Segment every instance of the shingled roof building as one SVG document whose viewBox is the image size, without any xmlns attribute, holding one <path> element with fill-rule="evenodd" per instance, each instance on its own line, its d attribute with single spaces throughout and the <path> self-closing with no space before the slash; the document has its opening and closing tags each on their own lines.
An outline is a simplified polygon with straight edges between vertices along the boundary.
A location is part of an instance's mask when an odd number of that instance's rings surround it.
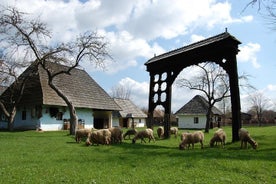
<svg viewBox="0 0 276 184">
<path fill-rule="evenodd" d="M 14 124 L 14 129 L 34 129 L 39 128 L 43 130 L 59 130 L 64 128 L 64 122 L 67 122 L 70 117 L 68 108 L 64 100 L 59 97 L 54 90 L 52 90 L 48 84 L 48 77 L 45 70 L 40 67 L 36 67 L 32 64 L 20 75 L 24 77 L 32 73 L 32 77 L 27 84 L 21 101 L 20 102 Z M 75 68 L 71 71 L 71 75 L 62 74 L 56 77 L 54 81 L 55 85 L 71 100 L 76 109 L 79 120 L 87 128 L 100 128 L 112 126 L 112 111 L 117 110 L 115 111 L 122 110 L 115 102 L 84 70 Z M 51 67 L 55 70 L 59 71 L 67 67 L 65 66 L 52 63 Z M 6 90 L 1 96 L 2 98 L 8 95 Z M 5 125 L 3 121 L 0 125 L 0 128 Z"/>
<path fill-rule="evenodd" d="M 144 127 L 146 123 L 146 121 L 147 115 L 137 106 L 130 100 L 126 99 L 114 98 L 115 102 L 119 105 L 122 110 L 120 111 L 114 111 L 113 116 L 113 126 L 127 127 L 128 128 L 133 126 L 132 123 L 134 123 L 134 126 L 137 127 Z"/>
<path fill-rule="evenodd" d="M 176 112 L 175 114 L 178 118 L 178 126 L 179 128 L 190 129 L 204 129 L 206 124 L 206 117 L 208 106 L 209 106 L 207 100 L 203 97 L 199 95 L 197 95 L 187 103 L 177 111 Z M 222 115 L 221 111 L 215 107 L 213 107 L 212 110 L 212 121 L 213 123 L 217 123 L 217 121 L 220 121 L 220 115 Z"/>
</svg>

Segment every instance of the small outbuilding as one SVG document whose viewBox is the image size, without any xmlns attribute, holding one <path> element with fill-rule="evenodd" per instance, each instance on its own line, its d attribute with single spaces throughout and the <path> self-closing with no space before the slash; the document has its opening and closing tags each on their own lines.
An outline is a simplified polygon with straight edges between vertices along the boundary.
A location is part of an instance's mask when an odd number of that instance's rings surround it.
<svg viewBox="0 0 276 184">
<path fill-rule="evenodd" d="M 175 115 L 177 116 L 178 122 L 178 127 L 184 129 L 204 129 L 206 124 L 207 112 L 208 108 L 208 104 L 207 100 L 203 97 L 199 95 L 197 95 L 193 98 L 176 112 Z M 221 120 L 221 118 L 222 112 L 214 106 L 212 109 L 211 115 L 212 119 L 211 120 L 211 124 L 219 124 Z"/>
<path fill-rule="evenodd" d="M 147 115 L 137 106 L 130 100 L 128 99 L 114 98 L 114 100 L 122 110 L 120 111 L 114 111 L 113 114 L 113 126 L 117 126 L 129 128 L 132 127 L 143 127 L 146 125 L 146 121 Z"/>
</svg>

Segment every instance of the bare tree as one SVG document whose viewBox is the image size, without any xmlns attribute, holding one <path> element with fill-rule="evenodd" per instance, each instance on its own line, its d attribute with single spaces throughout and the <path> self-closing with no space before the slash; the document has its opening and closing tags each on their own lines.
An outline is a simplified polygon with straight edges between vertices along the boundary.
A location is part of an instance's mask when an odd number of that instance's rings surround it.
<svg viewBox="0 0 276 184">
<path fill-rule="evenodd" d="M 260 14 L 264 15 L 263 16 L 268 22 L 272 30 L 276 30 L 276 1 L 274 0 L 250 0 L 246 5 L 242 11 L 242 12 L 246 11 L 246 9 L 250 6 L 254 7 L 257 6 L 258 10 L 258 12 L 262 12 L 260 11 L 264 12 Z M 263 10 L 265 11 L 262 11 Z"/>
<path fill-rule="evenodd" d="M 209 132 L 211 117 L 212 109 L 216 103 L 221 101 L 222 100 L 227 97 L 230 97 L 230 91 L 229 78 L 227 73 L 220 67 L 214 63 L 210 62 L 207 62 L 202 64 L 196 65 L 196 66 L 200 68 L 201 72 L 191 79 L 189 79 L 181 78 L 177 80 L 177 85 L 180 87 L 184 87 L 188 88 L 192 90 L 196 90 L 202 92 L 207 98 L 208 103 L 208 107 L 206 117 L 206 121 L 205 132 Z"/>
<path fill-rule="evenodd" d="M 23 55 L 25 60 L 32 60 L 34 65 L 39 66 L 39 65 L 47 72 L 48 78 L 48 83 L 51 88 L 64 100 L 68 107 L 70 112 L 70 134 L 75 134 L 75 129 L 78 121 L 74 105 L 70 100 L 53 82 L 56 77 L 63 74 L 70 75 L 72 70 L 80 65 L 81 62 L 86 61 L 93 63 L 98 67 L 104 67 L 104 61 L 106 57 L 110 57 L 107 50 L 107 43 L 104 38 L 98 35 L 96 31 L 90 32 L 86 32 L 80 35 L 73 41 L 66 43 L 61 43 L 51 44 L 49 40 L 51 33 L 47 27 L 47 25 L 38 19 L 29 19 L 28 14 L 21 12 L 13 7 L 8 7 L 0 11 L 0 28 L 2 45 L 5 45 L 10 54 L 14 56 L 19 51 L 24 53 Z M 61 64 L 66 64 L 67 68 L 68 69 L 56 71 L 55 69 L 51 68 L 49 62 Z"/>
<path fill-rule="evenodd" d="M 230 97 L 230 92 L 229 75 L 225 71 L 225 70 L 218 65 L 212 62 L 204 62 L 206 63 L 199 64 L 194 67 L 199 67 L 200 71 L 195 77 L 194 75 L 191 79 L 183 78 L 179 78 L 176 82 L 177 86 L 199 91 L 204 94 L 207 99 L 208 103 L 208 108 L 206 116 L 206 123 L 205 132 L 209 132 L 211 116 L 212 109 L 216 103 L 221 102 L 223 107 L 224 111 L 226 110 L 226 102 L 228 97 Z M 254 89 L 254 87 L 249 84 L 248 80 L 249 76 L 243 73 L 239 78 L 240 82 L 240 87 L 243 89 Z"/>
<path fill-rule="evenodd" d="M 130 99 L 131 94 L 131 90 L 130 86 L 123 85 L 119 84 L 119 85 L 112 87 L 111 92 L 111 96 L 114 98 L 129 99 Z"/>
<path fill-rule="evenodd" d="M 263 119 L 263 113 L 264 111 L 267 107 L 268 103 L 268 99 L 264 97 L 264 95 L 262 93 L 258 92 L 252 95 L 251 94 L 249 98 L 251 105 L 252 105 L 251 110 L 252 111 L 256 114 L 257 118 L 257 119 L 259 126 L 261 126 Z"/>
<path fill-rule="evenodd" d="M 8 122 L 8 130 L 12 131 L 14 127 L 14 120 L 16 113 L 16 108 L 22 97 L 22 95 L 25 89 L 26 84 L 29 79 L 30 76 L 25 76 L 23 80 L 18 77 L 18 70 L 19 70 L 26 67 L 26 63 L 22 63 L 11 61 L 2 56 L 2 59 L 0 65 L 0 85 L 2 86 L 6 86 L 7 88 L 3 93 L 0 99 L 0 107 L 3 112 L 7 118 Z"/>
</svg>

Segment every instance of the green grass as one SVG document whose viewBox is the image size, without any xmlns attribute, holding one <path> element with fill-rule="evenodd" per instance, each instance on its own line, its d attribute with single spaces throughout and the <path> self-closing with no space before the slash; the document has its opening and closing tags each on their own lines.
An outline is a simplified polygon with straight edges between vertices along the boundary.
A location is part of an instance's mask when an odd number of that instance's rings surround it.
<svg viewBox="0 0 276 184">
<path fill-rule="evenodd" d="M 240 142 L 231 143 L 231 127 L 225 127 L 228 137 L 225 149 L 219 147 L 211 148 L 207 145 L 213 133 L 212 129 L 209 134 L 205 134 L 204 149 L 200 150 L 200 145 L 196 144 L 194 150 L 178 150 L 179 138 L 170 137 L 172 138 L 160 141 L 157 137 L 155 143 L 140 143 L 132 144 L 130 140 L 126 140 L 121 144 L 117 144 L 108 146 L 104 145 L 86 147 L 83 142 L 79 144 L 75 143 L 73 137 L 69 136 L 67 131 L 49 132 L 37 132 L 33 131 L 17 132 L 0 132 L 0 183 L 98 183 L 142 184 L 173 183 L 271 183 L 276 183 L 276 126 L 269 127 L 247 127 L 253 138 L 259 143 L 259 147 L 256 151 L 251 148 L 246 150 L 240 150 Z"/>
</svg>

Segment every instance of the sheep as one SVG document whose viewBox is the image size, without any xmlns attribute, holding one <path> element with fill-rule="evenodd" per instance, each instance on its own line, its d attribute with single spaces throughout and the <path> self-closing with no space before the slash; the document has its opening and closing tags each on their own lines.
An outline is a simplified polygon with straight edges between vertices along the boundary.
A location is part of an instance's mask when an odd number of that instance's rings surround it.
<svg viewBox="0 0 276 184">
<path fill-rule="evenodd" d="M 111 142 L 111 132 L 107 129 L 98 129 L 100 130 L 91 131 L 93 132 L 89 133 L 89 137 L 87 138 L 86 143 L 87 146 L 91 145 L 95 144 L 94 143 L 98 145 L 100 144 L 104 144 L 109 145 Z"/>
<path fill-rule="evenodd" d="M 117 127 L 112 127 L 107 129 L 111 132 L 111 139 L 112 143 L 122 143 L 123 131 L 121 128 Z"/>
<path fill-rule="evenodd" d="M 258 145 L 256 141 L 254 141 L 247 130 L 243 128 L 239 129 L 239 137 L 241 141 L 241 149 L 244 148 L 249 148 L 247 147 L 247 143 L 248 141 L 250 145 L 251 143 L 252 148 L 255 149 L 259 146 Z"/>
<path fill-rule="evenodd" d="M 217 142 L 221 142 L 221 146 L 224 147 L 225 145 L 226 138 L 226 134 L 224 130 L 222 129 L 218 129 L 214 134 L 210 141 L 210 147 L 213 147 L 215 142 L 216 142 L 217 145 Z"/>
<path fill-rule="evenodd" d="M 172 127 L 170 129 L 170 133 L 171 135 L 174 134 L 176 139 L 178 135 L 178 128 L 176 127 Z"/>
<path fill-rule="evenodd" d="M 164 135 L 164 128 L 160 126 L 160 128 L 159 126 L 157 130 L 157 134 L 159 138 L 159 139 L 163 137 Z"/>
<path fill-rule="evenodd" d="M 204 133 L 201 131 L 195 131 L 197 132 L 189 133 L 185 133 L 183 137 L 183 141 L 179 144 L 179 149 L 185 149 L 187 146 L 188 144 L 188 150 L 190 146 L 190 144 L 192 144 L 192 148 L 194 148 L 194 143 L 198 143 L 198 141 L 201 145 L 201 149 L 203 149 Z"/>
<path fill-rule="evenodd" d="M 135 129 L 131 129 L 127 130 L 127 131 L 123 136 L 123 137 L 125 140 L 127 135 L 129 140 L 130 139 L 130 135 L 136 135 L 137 132 L 139 132 Z"/>
<path fill-rule="evenodd" d="M 135 143 L 137 139 L 141 139 L 141 144 L 143 140 L 146 144 L 146 140 L 145 142 L 144 138 L 148 138 L 149 139 L 149 143 L 152 139 L 155 143 L 155 139 L 153 135 L 153 130 L 149 128 L 147 128 L 147 129 L 139 131 L 132 140 L 133 145 Z"/>
<path fill-rule="evenodd" d="M 76 142 L 79 143 L 80 142 L 82 138 L 87 138 L 89 133 L 92 131 L 89 129 L 78 129 L 77 131 L 76 129 L 75 138 Z"/>
</svg>

